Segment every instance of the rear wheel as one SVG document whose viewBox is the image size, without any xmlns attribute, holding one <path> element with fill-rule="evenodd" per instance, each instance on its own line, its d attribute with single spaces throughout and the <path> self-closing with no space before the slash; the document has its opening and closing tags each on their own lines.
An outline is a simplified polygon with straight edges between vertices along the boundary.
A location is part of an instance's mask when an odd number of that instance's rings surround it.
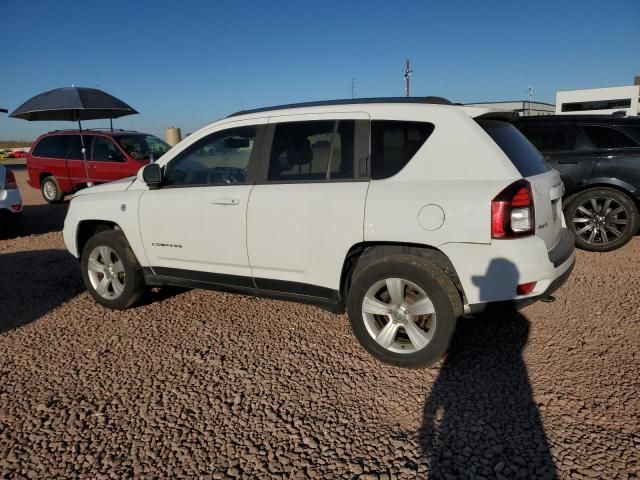
<svg viewBox="0 0 640 480">
<path fill-rule="evenodd" d="M 377 359 L 385 363 L 406 368 L 418 368 L 430 365 L 441 359 L 447 350 L 458 319 L 462 314 L 462 307 L 459 295 L 452 281 L 437 267 L 425 259 L 409 255 L 393 255 L 378 260 L 356 272 L 348 297 L 348 312 L 352 329 L 360 344 Z"/>
<path fill-rule="evenodd" d="M 135 304 L 145 291 L 145 286 L 142 271 L 122 232 L 117 230 L 99 232 L 88 240 L 83 250 L 81 258 L 81 269 L 84 282 L 87 289 L 96 302 L 110 309 L 125 309 Z"/>
<path fill-rule="evenodd" d="M 58 203 L 63 200 L 64 195 L 58 183 L 54 177 L 48 176 L 43 179 L 41 183 L 41 191 L 44 199 L 49 203 Z"/>
<path fill-rule="evenodd" d="M 575 236 L 578 248 L 590 251 L 606 252 L 616 249 L 626 244 L 638 232 L 639 218 L 638 210 L 632 199 L 618 190 L 607 188 L 593 188 L 580 193 L 571 200 L 565 210 L 565 217 L 568 224 Z"/>
</svg>

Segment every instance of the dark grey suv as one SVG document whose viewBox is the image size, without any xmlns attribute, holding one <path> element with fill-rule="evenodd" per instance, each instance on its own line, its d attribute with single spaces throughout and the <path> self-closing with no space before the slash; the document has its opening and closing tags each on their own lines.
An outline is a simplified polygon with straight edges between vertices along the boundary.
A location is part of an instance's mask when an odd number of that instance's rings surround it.
<svg viewBox="0 0 640 480">
<path fill-rule="evenodd" d="M 637 233 L 640 222 L 638 210 L 640 203 L 640 118 L 598 115 L 553 115 L 534 117 L 521 117 L 513 122 L 543 154 L 550 165 L 559 171 L 565 185 L 564 211 L 567 224 L 575 234 L 577 247 L 587 250 L 603 252 L 613 250 L 625 244 Z"/>
</svg>

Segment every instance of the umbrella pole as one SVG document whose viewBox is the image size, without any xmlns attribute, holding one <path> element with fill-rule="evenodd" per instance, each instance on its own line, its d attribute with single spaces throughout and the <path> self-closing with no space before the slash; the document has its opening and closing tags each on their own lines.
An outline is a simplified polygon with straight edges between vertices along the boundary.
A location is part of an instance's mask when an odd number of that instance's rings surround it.
<svg viewBox="0 0 640 480">
<path fill-rule="evenodd" d="M 81 144 L 81 148 L 83 156 L 85 169 L 85 173 L 87 182 L 86 182 L 89 187 L 93 186 L 93 183 L 90 181 L 88 167 L 88 163 L 86 155 L 86 150 L 84 142 L 83 134 L 82 129 L 81 122 L 82 121 L 78 120 L 80 134 Z"/>
<path fill-rule="evenodd" d="M 112 133 L 113 131 L 113 121 L 112 123 L 113 119 L 111 117 L 110 119 L 110 128 Z"/>
</svg>

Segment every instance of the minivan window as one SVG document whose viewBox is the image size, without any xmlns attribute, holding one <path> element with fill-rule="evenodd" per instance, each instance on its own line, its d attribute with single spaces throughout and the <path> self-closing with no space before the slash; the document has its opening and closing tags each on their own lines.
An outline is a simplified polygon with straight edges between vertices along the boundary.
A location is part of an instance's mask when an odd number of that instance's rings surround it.
<svg viewBox="0 0 640 480">
<path fill-rule="evenodd" d="M 507 156 L 518 171 L 524 177 L 529 177 L 544 173 L 550 170 L 542 155 L 526 137 L 517 129 L 512 124 L 502 121 L 483 119 L 476 120 L 480 125 Z"/>
<path fill-rule="evenodd" d="M 371 179 L 383 179 L 388 178 L 396 174 L 406 166 L 434 130 L 434 124 L 425 122 L 391 121 L 371 121 Z"/>
<path fill-rule="evenodd" d="M 160 139 L 152 135 L 120 135 L 116 137 L 118 142 L 125 151 L 133 158 L 137 160 L 156 160 L 166 153 L 171 147 L 166 143 Z"/>
<path fill-rule="evenodd" d="M 32 155 L 36 157 L 61 158 L 65 158 L 67 151 L 67 146 L 63 139 L 63 136 L 57 135 L 53 135 L 44 138 L 37 144 L 33 150 Z"/>
<path fill-rule="evenodd" d="M 625 134 L 615 129 L 610 127 L 591 125 L 583 125 L 582 128 L 593 144 L 595 148 L 601 149 L 638 147 L 639 145 L 633 140 Z"/>
<path fill-rule="evenodd" d="M 171 186 L 226 184 L 245 182 L 250 159 L 256 136 L 257 128 L 252 126 L 227 129 L 216 132 L 195 143 L 169 162 L 165 168 L 164 185 Z"/>
<path fill-rule="evenodd" d="M 532 143 L 542 152 L 550 151 L 575 150 L 578 136 L 575 126 L 563 124 L 535 125 L 529 125 L 525 124 L 520 126 L 520 130 L 528 139 Z"/>
<path fill-rule="evenodd" d="M 76 160 L 84 160 L 84 157 L 82 153 L 82 141 L 85 147 L 85 151 L 87 155 L 87 159 L 90 158 L 92 135 L 83 135 L 81 140 L 80 135 L 74 135 L 65 135 L 65 141 L 67 145 L 67 153 L 66 158 Z"/>
<path fill-rule="evenodd" d="M 280 123 L 276 125 L 271 151 L 268 174 L 268 181 L 317 181 L 335 179 L 346 179 L 353 178 L 355 120 L 345 120 L 337 121 L 329 120 L 327 121 L 313 121 Z"/>
<path fill-rule="evenodd" d="M 109 137 L 95 136 L 93 142 L 93 146 L 91 152 L 91 161 L 108 162 L 120 162 L 125 161 L 123 154 L 118 149 L 112 140 Z"/>
</svg>

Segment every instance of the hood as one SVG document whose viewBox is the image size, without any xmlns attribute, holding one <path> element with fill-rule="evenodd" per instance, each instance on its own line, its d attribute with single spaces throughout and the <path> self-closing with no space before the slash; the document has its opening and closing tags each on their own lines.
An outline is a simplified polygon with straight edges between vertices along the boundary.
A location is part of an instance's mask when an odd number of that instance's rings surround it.
<svg viewBox="0 0 640 480">
<path fill-rule="evenodd" d="M 80 196 L 88 194 L 98 193 L 115 192 L 123 191 L 127 190 L 130 185 L 137 178 L 134 176 L 129 177 L 107 183 L 98 185 L 93 187 L 83 189 L 76 192 L 74 196 Z"/>
</svg>

